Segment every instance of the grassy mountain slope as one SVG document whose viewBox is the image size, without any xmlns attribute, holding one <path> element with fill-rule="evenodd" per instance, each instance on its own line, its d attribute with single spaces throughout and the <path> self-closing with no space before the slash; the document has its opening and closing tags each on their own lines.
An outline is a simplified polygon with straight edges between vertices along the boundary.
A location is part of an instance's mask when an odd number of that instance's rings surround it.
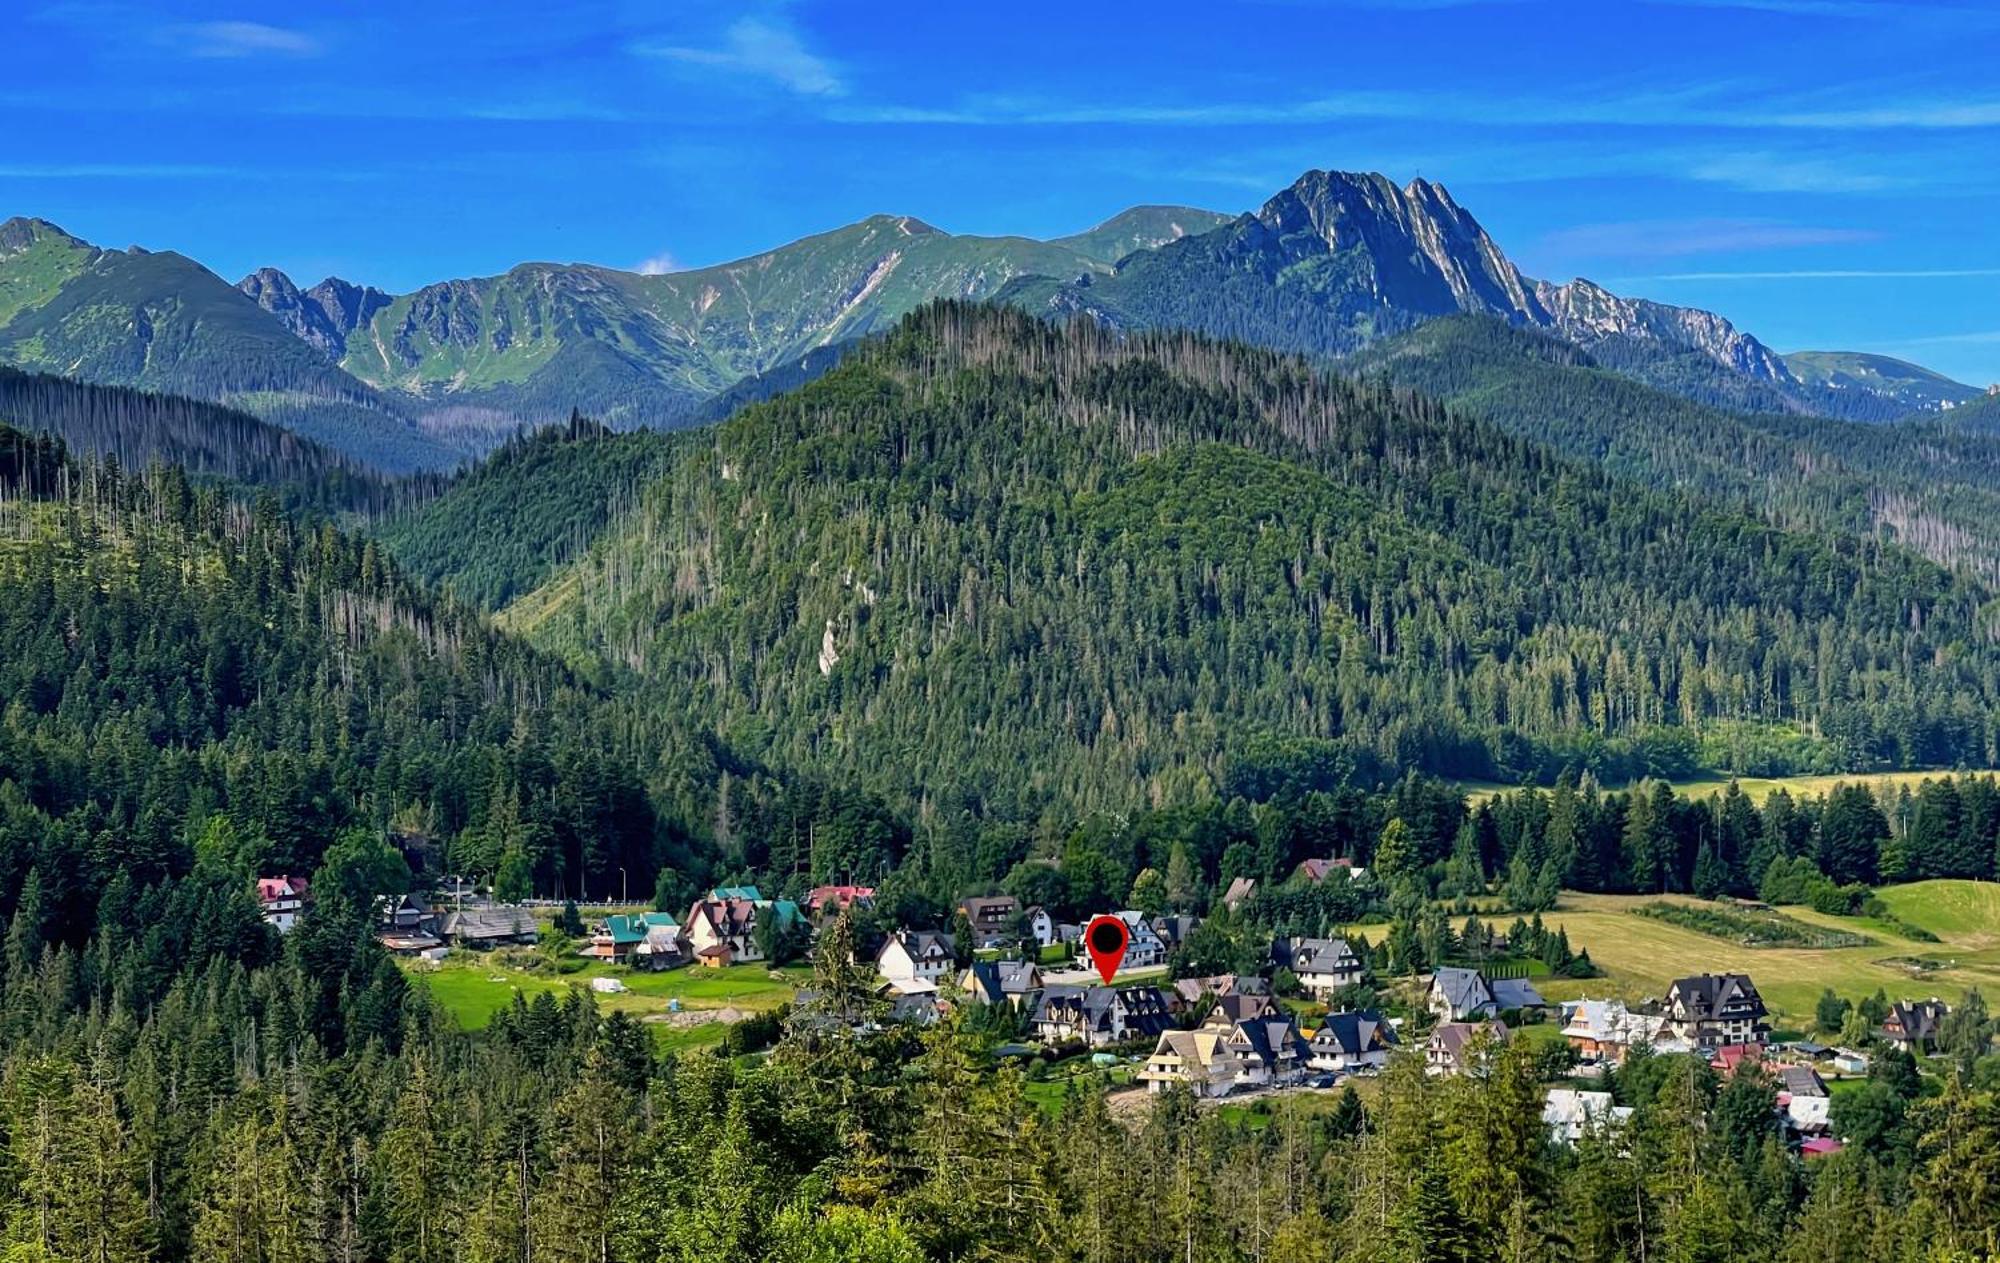
<svg viewBox="0 0 2000 1263">
<path fill-rule="evenodd" d="M 1450 317 L 1372 346 L 1342 363 L 1347 372 L 1380 376 L 1465 408 L 1510 431 L 1639 481 L 1677 486 L 1747 504 L 1804 528 L 1884 535 L 1943 563 L 1970 565 L 1989 576 L 2000 575 L 2000 443 L 1980 434 L 1950 432 L 1935 424 L 1880 426 L 1795 415 L 1736 412 L 1696 402 L 1607 370 L 1565 341 L 1480 317 Z"/>
<path fill-rule="evenodd" d="M 1185 237 L 1201 235 L 1229 223 L 1235 217 L 1224 213 L 1181 206 L 1145 205 L 1130 208 L 1084 232 L 1052 239 L 1050 244 L 1064 247 L 1086 257 L 1105 263 L 1115 263 L 1136 251 L 1154 249 Z"/>
<path fill-rule="evenodd" d="M 425 435 L 365 385 L 331 364 L 235 288 L 184 256 L 170 252 L 97 250 L 39 221 L 13 221 L 5 227 L 9 245 L 0 262 L 0 362 L 55 374 L 238 405 L 379 468 L 398 470 L 455 464 L 463 456 Z"/>
<path fill-rule="evenodd" d="M 1886 356 L 1854 352 L 1828 352 L 1806 351 L 1786 355 L 1786 363 L 1803 382 L 1832 391 L 1844 393 L 1866 392 L 1900 404 L 1905 412 L 1936 411 L 1945 405 L 1957 405 L 1976 399 L 1984 392 L 1916 364 Z"/>
<path fill-rule="evenodd" d="M 880 216 L 730 264 L 652 277 L 591 266 L 525 265 L 500 277 L 451 282 L 399 297 L 348 338 L 344 368 L 380 387 L 516 420 L 556 421 L 578 408 L 617 427 L 685 423 L 707 397 L 819 348 L 871 332 L 937 295 L 984 297 L 1023 273 L 1055 272 L 1066 277 L 1102 266 L 1068 248 L 1026 239 L 954 236 L 907 217 Z"/>
<path fill-rule="evenodd" d="M 1317 375 L 1294 359 L 1171 333 L 1114 338 L 1083 321 L 1057 330 L 1007 310 L 931 306 L 813 383 L 695 436 L 593 549 L 504 616 L 544 644 L 631 673 L 652 705 L 682 712 L 774 762 L 833 771 L 912 802 L 963 794 L 1032 816 L 1037 801 L 1108 805 L 1177 794 L 1213 776 L 1230 747 L 1256 733 L 1342 739 L 1354 757 L 1505 777 L 1560 761 L 1577 743 L 1647 740 L 1658 726 L 1733 720 L 1817 726 L 1855 763 L 1983 752 L 1997 666 L 1978 588 L 1897 550 L 1846 537 L 1791 532 L 1595 472 L 1413 396 Z"/>
</svg>

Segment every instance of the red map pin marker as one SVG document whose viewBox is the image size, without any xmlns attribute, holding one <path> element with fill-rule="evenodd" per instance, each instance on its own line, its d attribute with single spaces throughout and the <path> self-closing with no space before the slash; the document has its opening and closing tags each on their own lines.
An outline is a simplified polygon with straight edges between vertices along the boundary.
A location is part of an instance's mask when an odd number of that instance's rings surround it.
<svg viewBox="0 0 2000 1263">
<path fill-rule="evenodd" d="M 1091 961 L 1107 984 L 1111 982 L 1128 950 L 1130 938 L 1128 927 L 1120 917 L 1106 914 L 1094 916 L 1085 928 L 1084 939 L 1086 951 Z"/>
</svg>

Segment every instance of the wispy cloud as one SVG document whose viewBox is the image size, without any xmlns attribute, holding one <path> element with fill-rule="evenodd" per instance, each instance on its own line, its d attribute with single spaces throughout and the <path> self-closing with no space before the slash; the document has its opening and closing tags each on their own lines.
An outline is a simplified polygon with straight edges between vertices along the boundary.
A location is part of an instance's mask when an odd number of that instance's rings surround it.
<svg viewBox="0 0 2000 1263">
<path fill-rule="evenodd" d="M 1752 192 L 1805 193 L 1857 193 L 1878 191 L 1896 186 L 1899 180 L 1878 170 L 1865 169 L 1849 162 L 1823 158 L 1806 158 L 1763 152 L 1743 152 L 1694 158 L 1682 173 L 1697 182 L 1722 184 Z"/>
<path fill-rule="evenodd" d="M 791 25 L 771 18 L 744 17 L 727 27 L 719 47 L 705 47 L 644 43 L 635 45 L 632 50 L 642 55 L 728 72 L 775 84 L 798 95 L 812 97 L 837 97 L 846 94 L 846 84 L 835 65 L 811 51 Z"/>
<path fill-rule="evenodd" d="M 1961 269 L 1820 269 L 1745 271 L 1695 271 L 1613 278 L 1612 283 L 1675 282 L 1837 280 L 1908 279 L 1947 279 L 2000 277 L 2000 268 L 1965 268 Z"/>
<path fill-rule="evenodd" d="M 1655 220 L 1586 224 L 1547 233 L 1537 245 L 1541 252 L 1594 258 L 1617 257 L 1667 257 L 1746 250 L 1803 247 L 1875 240 L 1880 234 L 1866 230 L 1788 224 L 1769 220 L 1739 219 L 1693 219 L 1689 220 Z"/>
<path fill-rule="evenodd" d="M 251 174 L 248 169 L 228 166 L 191 164 L 50 163 L 0 163 L 0 178 L 60 180 L 77 179 L 161 179 L 233 177 Z"/>
<path fill-rule="evenodd" d="M 684 266 L 670 251 L 661 251 L 641 261 L 634 270 L 643 275 L 652 276 L 664 275 L 684 270 Z"/>
<path fill-rule="evenodd" d="M 303 31 L 256 22 L 231 20 L 196 23 L 166 27 L 161 31 L 162 40 L 194 57 L 228 59 L 276 56 L 292 58 L 315 57 L 323 51 L 322 42 Z"/>
</svg>

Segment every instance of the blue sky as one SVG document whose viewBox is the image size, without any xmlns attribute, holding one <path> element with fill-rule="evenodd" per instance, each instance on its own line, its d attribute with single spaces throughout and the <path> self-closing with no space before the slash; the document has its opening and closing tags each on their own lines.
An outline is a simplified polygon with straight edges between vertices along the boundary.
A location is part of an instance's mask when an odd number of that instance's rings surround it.
<svg viewBox="0 0 2000 1263">
<path fill-rule="evenodd" d="M 1861 348 L 1909 357 L 1982 385 L 2000 378 L 2000 4 L 1992 0 L 1283 0 L 1230 4 L 703 4 L 420 0 L 420 4 L 25 1 L 9 24 L 8 140 L 0 150 L 0 214 L 39 214 L 101 244 L 180 249 L 230 278 L 272 263 L 305 284 L 331 272 L 398 291 L 537 258 L 663 268 L 718 262 L 880 211 L 914 214 L 950 231 L 1057 235 L 1141 201 L 1248 210 L 1309 167 L 1364 169 L 1442 180 L 1529 273 L 1561 281 L 1581 274 L 1625 292 L 1716 309 L 1779 348 Z"/>
</svg>

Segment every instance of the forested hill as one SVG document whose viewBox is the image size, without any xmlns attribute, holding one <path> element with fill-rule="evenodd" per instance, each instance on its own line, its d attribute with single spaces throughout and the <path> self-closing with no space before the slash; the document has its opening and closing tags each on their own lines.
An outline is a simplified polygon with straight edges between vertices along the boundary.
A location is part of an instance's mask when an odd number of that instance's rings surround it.
<svg viewBox="0 0 2000 1263">
<path fill-rule="evenodd" d="M 711 743 L 649 721 L 643 733 L 552 659 L 495 630 L 468 608 L 434 597 L 402 575 L 376 544 L 231 499 L 220 486 L 194 486 L 174 467 L 133 474 L 66 458 L 53 442 L 14 442 L 0 429 L 0 761 L 0 917 L 39 883 L 50 906 L 90 906 L 117 866 L 139 885 L 186 874 L 204 857 L 237 875 L 311 872 L 350 829 L 377 839 L 386 825 L 432 843 L 457 872 L 516 872 L 542 889 L 575 888 L 586 875 L 605 890 L 620 866 L 647 875 L 663 864 L 706 875 L 708 858 L 697 836 L 718 774 Z M 51 941 L 83 927 L 49 924 Z"/>
<path fill-rule="evenodd" d="M 635 503 L 637 490 L 660 472 L 678 439 L 673 435 L 647 430 L 616 434 L 588 419 L 573 417 L 570 423 L 509 441 L 476 467 L 452 480 L 435 499 L 417 501 L 385 520 L 377 533 L 423 582 L 446 585 L 456 596 L 491 610 L 538 586 L 556 566 L 579 557 L 616 514 Z"/>
<path fill-rule="evenodd" d="M 1452 316 L 1376 344 L 1342 361 L 1343 372 L 1384 378 L 1470 411 L 1509 431 L 1638 481 L 1677 486 L 1754 507 L 1791 526 L 1883 536 L 1947 565 L 1969 565 L 1991 581 L 2000 575 L 2000 432 L 1956 420 L 1974 416 L 1963 407 L 1943 416 L 1927 412 L 1890 426 L 1815 417 L 1734 411 L 1703 404 L 1625 377 L 1566 341 L 1481 316 Z"/>
<path fill-rule="evenodd" d="M 241 411 L 193 399 L 101 385 L 0 367 L 0 422 L 26 434 L 47 433 L 78 455 L 110 457 L 127 470 L 138 471 L 156 463 L 179 466 L 189 474 L 276 489 L 285 501 L 326 509 L 383 510 L 393 497 L 389 485 L 347 457 Z"/>
<path fill-rule="evenodd" d="M 1572 757 L 1603 761 L 1683 727 L 1726 721 L 1804 726 L 1844 764 L 1979 761 L 1989 757 L 1997 664 L 1982 588 L 1890 546 L 1835 534 L 1788 532 L 1679 494 L 1616 480 L 1414 395 L 1319 375 L 1299 360 L 1182 334 L 1109 335 L 1086 322 L 1058 330 L 1015 312 L 947 304 L 927 308 L 820 379 L 697 437 L 584 559 L 508 610 L 506 620 L 544 643 L 653 683 L 648 698 L 779 764 L 822 770 L 910 803 L 973 802 L 1003 814 L 1176 797 L 1214 781 L 1230 750 L 1257 733 L 1340 738 L 1358 760 L 1468 775 L 1549 774 Z"/>
</svg>

